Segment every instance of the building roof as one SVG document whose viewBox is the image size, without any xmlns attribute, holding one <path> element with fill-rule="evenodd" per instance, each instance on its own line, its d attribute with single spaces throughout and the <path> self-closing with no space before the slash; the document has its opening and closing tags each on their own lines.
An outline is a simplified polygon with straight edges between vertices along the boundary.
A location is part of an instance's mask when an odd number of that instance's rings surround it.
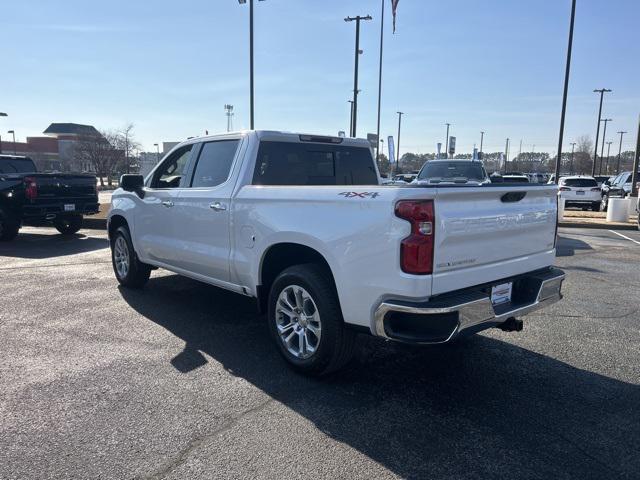
<svg viewBox="0 0 640 480">
<path fill-rule="evenodd" d="M 96 128 L 91 125 L 85 125 L 73 123 L 53 123 L 43 132 L 44 134 L 53 135 L 100 135 Z"/>
</svg>

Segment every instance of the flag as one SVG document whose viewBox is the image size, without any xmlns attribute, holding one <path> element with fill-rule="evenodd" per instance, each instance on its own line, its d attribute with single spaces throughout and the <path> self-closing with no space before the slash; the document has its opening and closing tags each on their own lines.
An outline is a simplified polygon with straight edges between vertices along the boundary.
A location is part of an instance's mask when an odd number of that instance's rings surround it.
<svg viewBox="0 0 640 480">
<path fill-rule="evenodd" d="M 396 13 L 399 0 L 391 0 L 392 7 L 393 21 L 393 33 L 395 33 L 396 25 Z"/>
</svg>

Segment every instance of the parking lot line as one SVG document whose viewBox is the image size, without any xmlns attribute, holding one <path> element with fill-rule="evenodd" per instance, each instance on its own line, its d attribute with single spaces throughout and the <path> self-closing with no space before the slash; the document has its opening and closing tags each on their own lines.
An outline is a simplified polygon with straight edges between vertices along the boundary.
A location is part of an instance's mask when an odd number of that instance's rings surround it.
<svg viewBox="0 0 640 480">
<path fill-rule="evenodd" d="M 640 241 L 635 240 L 620 233 L 612 230 L 609 230 L 609 232 L 613 233 L 619 236 L 636 244 L 640 245 Z"/>
</svg>

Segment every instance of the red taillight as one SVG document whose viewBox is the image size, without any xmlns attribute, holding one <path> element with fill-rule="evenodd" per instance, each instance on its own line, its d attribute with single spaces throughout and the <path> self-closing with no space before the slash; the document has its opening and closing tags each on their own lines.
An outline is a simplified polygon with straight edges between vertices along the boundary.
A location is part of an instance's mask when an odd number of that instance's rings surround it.
<svg viewBox="0 0 640 480">
<path fill-rule="evenodd" d="M 559 190 L 562 191 L 571 191 L 571 188 L 567 187 L 560 187 Z"/>
<path fill-rule="evenodd" d="M 422 201 L 414 200 L 408 201 L 401 201 L 396 204 L 395 215 L 411 223 L 411 234 L 402 240 L 401 247 L 400 261 L 402 270 L 406 273 L 415 274 L 431 274 L 433 269 L 434 233 L 434 206 L 432 200 L 426 200 Z"/>
<path fill-rule="evenodd" d="M 33 200 L 37 198 L 38 193 L 36 181 L 35 177 L 25 177 L 23 181 L 25 186 L 25 197 L 29 200 Z"/>
</svg>

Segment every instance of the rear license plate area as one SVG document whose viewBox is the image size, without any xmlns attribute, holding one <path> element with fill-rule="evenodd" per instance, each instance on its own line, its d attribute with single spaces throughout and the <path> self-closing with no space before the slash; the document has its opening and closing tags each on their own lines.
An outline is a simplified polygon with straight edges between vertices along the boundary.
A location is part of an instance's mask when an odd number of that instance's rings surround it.
<svg viewBox="0 0 640 480">
<path fill-rule="evenodd" d="M 491 301 L 493 306 L 502 305 L 502 304 L 510 302 L 511 300 L 513 288 L 513 282 L 508 282 L 492 286 L 491 291 Z"/>
</svg>

